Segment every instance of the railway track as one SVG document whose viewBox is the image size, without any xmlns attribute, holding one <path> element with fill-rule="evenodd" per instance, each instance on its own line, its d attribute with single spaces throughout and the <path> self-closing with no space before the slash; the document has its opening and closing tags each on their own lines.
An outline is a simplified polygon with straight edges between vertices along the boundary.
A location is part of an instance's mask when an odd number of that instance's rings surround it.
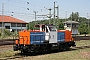
<svg viewBox="0 0 90 60">
<path fill-rule="evenodd" d="M 76 36 L 74 37 L 75 41 L 86 40 L 90 40 L 90 36 Z"/>
<path fill-rule="evenodd" d="M 0 46 L 5 45 L 11 45 L 15 44 L 15 40 L 17 39 L 2 39 L 4 40 L 0 40 Z"/>
<path fill-rule="evenodd" d="M 11 45 L 15 44 L 15 40 L 17 39 L 3 39 L 5 40 L 0 40 L 0 46 L 5 45 Z M 90 40 L 90 36 L 75 36 L 74 39 L 75 41 L 86 40 Z"/>
<path fill-rule="evenodd" d="M 0 60 L 7 60 L 19 58 L 24 58 L 21 56 L 14 56 L 12 57 L 0 58 Z"/>
</svg>

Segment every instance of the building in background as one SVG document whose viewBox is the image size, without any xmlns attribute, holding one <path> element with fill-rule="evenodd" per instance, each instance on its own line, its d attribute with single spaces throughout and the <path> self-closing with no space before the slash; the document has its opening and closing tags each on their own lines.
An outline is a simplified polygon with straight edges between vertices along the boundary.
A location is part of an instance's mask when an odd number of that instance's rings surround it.
<svg viewBox="0 0 90 60">
<path fill-rule="evenodd" d="M 16 18 L 9 16 L 4 16 L 0 15 L 0 28 L 2 28 L 2 27 L 10 30 L 11 31 L 20 31 L 26 29 L 26 24 L 28 24 L 28 23 L 22 20 L 20 20 Z M 2 25 L 3 22 L 3 27 Z"/>
<path fill-rule="evenodd" d="M 67 21 L 65 22 L 64 23 L 64 28 L 67 30 L 72 31 L 72 35 L 77 35 L 78 33 L 78 29 L 79 23 L 75 21 Z"/>
</svg>

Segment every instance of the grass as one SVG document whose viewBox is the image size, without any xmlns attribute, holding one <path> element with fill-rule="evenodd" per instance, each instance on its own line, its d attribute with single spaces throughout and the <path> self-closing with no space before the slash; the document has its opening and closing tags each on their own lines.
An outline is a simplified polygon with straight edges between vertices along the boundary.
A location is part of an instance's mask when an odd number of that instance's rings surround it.
<svg viewBox="0 0 90 60">
<path fill-rule="evenodd" d="M 84 50 L 79 50 L 71 51 L 61 52 L 50 54 L 42 55 L 36 56 L 30 59 L 33 60 L 90 60 L 90 51 L 89 53 L 90 49 L 86 49 Z M 88 54 L 89 54 L 89 55 L 88 56 Z"/>
<path fill-rule="evenodd" d="M 11 36 L 4 36 L 4 37 L 3 39 L 0 35 L 0 40 L 4 39 L 2 40 L 7 39 L 18 39 L 18 37 L 13 36 L 15 37 Z"/>
<path fill-rule="evenodd" d="M 14 54 L 18 53 L 12 50 L 6 50 L 8 51 L 0 52 L 0 58 L 10 57 L 16 55 Z"/>
<path fill-rule="evenodd" d="M 76 43 L 77 47 L 81 47 L 82 48 L 72 48 L 74 49 L 70 51 L 66 51 L 54 53 L 41 55 L 33 56 L 28 56 L 21 58 L 17 58 L 14 60 L 90 60 L 90 48 L 88 47 L 82 47 L 84 46 L 90 46 L 90 40 L 85 40 L 87 41 L 83 40 L 81 41 L 76 41 Z M 13 56 L 17 53 L 19 52 L 14 52 L 13 50 L 9 50 L 1 53 L 0 52 L 0 57 L 4 57 Z"/>
</svg>

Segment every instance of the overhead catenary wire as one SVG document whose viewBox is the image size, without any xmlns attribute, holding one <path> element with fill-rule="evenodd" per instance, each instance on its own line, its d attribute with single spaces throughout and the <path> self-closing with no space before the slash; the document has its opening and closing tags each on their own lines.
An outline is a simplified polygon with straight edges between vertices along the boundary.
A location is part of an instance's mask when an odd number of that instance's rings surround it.
<svg viewBox="0 0 90 60">
<path fill-rule="evenodd" d="M 35 14 L 23 13 L 18 12 L 8 11 L 3 11 L 7 13 L 11 13 L 22 14 L 33 15 Z M 1 11 L 0 10 L 0 12 L 1 12 Z"/>
<path fill-rule="evenodd" d="M 23 14 L 28 15 L 24 13 L 16 13 L 17 14 Z M 24 8 L 24 7 L 17 6 L 17 7 Z M 27 14 L 29 15 L 33 15 L 34 14 Z M 12 6 L 14 5 L 9 5 Z M 14 6 L 16 6 L 15 4 Z M 14 2 L 14 1 L 13 0 L 13 2 Z M 9 11 L 9 13 L 10 13 L 10 12 Z M 12 15 L 12 12 L 11 13 Z M 15 14 L 15 13 L 14 13 L 14 14 Z"/>
<path fill-rule="evenodd" d="M 40 8 L 40 6 L 37 6 L 36 4 L 30 4 L 30 1 L 20 1 L 20 2 L 17 1 L 15 0 L 14 1 L 10 0 L 9 1 L 17 4 L 17 3 L 23 5 L 23 4 L 27 6 L 28 3 L 28 6 L 32 6 L 36 8 Z M 13 5 L 13 6 L 17 6 L 18 7 L 17 5 Z M 23 9 L 24 7 L 22 7 Z M 30 4 L 30 5 L 29 4 Z M 12 6 L 12 5 L 11 5 Z"/>
</svg>

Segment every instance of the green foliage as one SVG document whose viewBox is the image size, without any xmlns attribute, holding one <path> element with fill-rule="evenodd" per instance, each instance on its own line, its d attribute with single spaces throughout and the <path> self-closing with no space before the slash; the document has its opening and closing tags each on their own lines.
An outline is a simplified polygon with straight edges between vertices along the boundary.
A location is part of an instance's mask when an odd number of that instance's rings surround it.
<svg viewBox="0 0 90 60">
<path fill-rule="evenodd" d="M 1 38 L 5 38 L 14 37 L 12 36 L 16 37 L 17 35 L 17 33 L 15 32 L 9 32 L 11 31 L 7 29 L 3 29 L 3 37 Z M 0 39 L 2 35 L 2 29 L 0 29 Z"/>
<path fill-rule="evenodd" d="M 33 22 L 29 22 L 29 24 L 27 26 L 27 30 L 31 30 L 29 29 L 33 30 L 34 28 L 34 23 Z"/>
<path fill-rule="evenodd" d="M 88 27 L 86 23 L 82 22 L 79 27 L 79 29 L 78 29 L 80 34 L 85 34 L 85 35 L 89 33 Z"/>
<path fill-rule="evenodd" d="M 71 20 L 72 19 L 74 21 L 78 21 L 79 17 L 79 13 L 77 12 L 74 13 L 73 11 L 69 18 Z"/>
<path fill-rule="evenodd" d="M 84 22 L 87 23 L 89 21 L 84 17 L 79 17 L 78 22 L 80 23 Z"/>
<path fill-rule="evenodd" d="M 64 29 L 64 25 L 61 21 L 61 23 L 59 23 L 59 30 L 60 30 Z"/>
<path fill-rule="evenodd" d="M 5 29 L 4 30 L 5 35 L 4 33 L 5 36 L 10 36 L 11 34 L 11 32 L 9 30 Z"/>
<path fill-rule="evenodd" d="M 65 19 L 59 19 L 57 20 L 58 24 L 58 29 L 60 30 L 64 29 L 64 24 L 63 23 Z"/>
<path fill-rule="evenodd" d="M 61 19 L 55 19 L 55 22 L 57 29 L 64 29 L 64 25 Z M 34 29 L 35 21 L 31 21 L 33 22 L 29 22 L 29 24 L 27 26 L 27 30 L 31 29 L 32 31 Z M 36 24 L 49 24 L 49 20 L 38 20 L 40 21 L 36 21 Z M 53 24 L 54 19 L 51 19 L 50 22 L 50 24 Z M 65 19 L 62 20 L 65 21 Z"/>
<path fill-rule="evenodd" d="M 0 31 L 0 35 L 1 37 L 1 33 Z"/>
</svg>

